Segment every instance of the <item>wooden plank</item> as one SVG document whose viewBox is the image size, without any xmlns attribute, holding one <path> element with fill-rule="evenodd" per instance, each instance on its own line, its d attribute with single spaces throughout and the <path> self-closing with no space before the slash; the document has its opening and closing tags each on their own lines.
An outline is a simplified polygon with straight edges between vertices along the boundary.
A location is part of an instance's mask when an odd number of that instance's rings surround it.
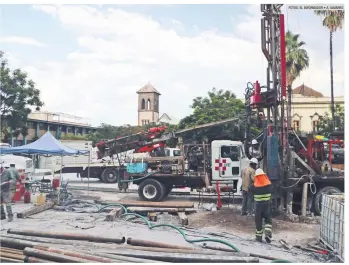
<svg viewBox="0 0 349 265">
<path fill-rule="evenodd" d="M 185 212 L 177 212 L 177 214 L 181 222 L 181 225 L 188 225 L 189 223 L 188 218 Z"/>
<path fill-rule="evenodd" d="M 47 202 L 44 204 L 39 206 L 35 206 L 29 209 L 19 213 L 17 213 L 17 218 L 26 218 L 30 216 L 44 211 L 49 209 L 53 208 L 54 204 L 54 202 Z"/>
<path fill-rule="evenodd" d="M 161 213 L 164 212 L 173 213 L 182 212 L 193 213 L 197 211 L 196 209 L 192 208 L 170 208 L 152 207 L 129 207 L 126 209 L 130 212 L 157 212 Z"/>
<path fill-rule="evenodd" d="M 159 202 L 139 201 L 129 201 L 125 200 L 113 201 L 108 200 L 106 201 L 94 201 L 97 203 L 104 205 L 117 203 L 122 205 L 126 207 L 131 207 L 135 206 L 144 207 L 150 207 L 169 208 L 194 208 L 194 204 L 193 202 L 181 201 Z"/>
<path fill-rule="evenodd" d="M 110 221 L 108 222 L 115 221 L 118 216 L 119 218 L 122 212 L 122 208 L 117 208 L 115 209 L 114 209 L 108 213 L 105 219 L 105 221 Z"/>
<path fill-rule="evenodd" d="M 340 170 L 344 170 L 344 164 L 332 164 L 332 168 Z"/>
</svg>

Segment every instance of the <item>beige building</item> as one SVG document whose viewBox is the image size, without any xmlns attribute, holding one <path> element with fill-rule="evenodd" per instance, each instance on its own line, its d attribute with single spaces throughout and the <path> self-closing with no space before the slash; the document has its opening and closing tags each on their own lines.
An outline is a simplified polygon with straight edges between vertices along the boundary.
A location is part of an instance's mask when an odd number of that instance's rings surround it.
<svg viewBox="0 0 349 265">
<path fill-rule="evenodd" d="M 140 126 L 158 121 L 159 117 L 159 97 L 161 94 L 149 83 L 137 91 L 138 97 L 138 126 Z"/>
<path fill-rule="evenodd" d="M 178 124 L 179 120 L 165 113 L 163 113 L 160 117 L 159 112 L 159 98 L 161 94 L 149 83 L 137 91 L 138 97 L 138 126 L 140 126 L 151 123 L 159 123 Z"/>
<path fill-rule="evenodd" d="M 319 119 L 327 113 L 331 115 L 330 113 L 331 97 L 325 97 L 319 92 L 303 84 L 297 88 L 293 89 L 291 114 L 292 114 L 292 123 L 293 127 L 296 131 L 311 132 L 317 131 L 317 127 L 319 123 Z M 334 97 L 335 104 L 338 104 L 344 106 L 344 96 Z"/>
</svg>

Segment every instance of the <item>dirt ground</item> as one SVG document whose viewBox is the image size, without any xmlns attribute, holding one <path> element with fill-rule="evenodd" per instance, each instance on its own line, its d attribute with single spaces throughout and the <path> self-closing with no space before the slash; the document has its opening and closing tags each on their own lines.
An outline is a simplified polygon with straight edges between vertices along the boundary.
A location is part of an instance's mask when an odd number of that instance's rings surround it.
<svg viewBox="0 0 349 265">
<path fill-rule="evenodd" d="M 210 231 L 229 232 L 230 234 L 234 234 L 244 238 L 254 238 L 255 230 L 255 221 L 253 216 L 240 216 L 240 207 L 234 206 L 231 208 L 224 208 L 214 212 L 199 212 L 194 215 L 189 215 L 189 222 L 191 227 L 200 228 Z M 319 224 L 311 224 L 293 223 L 275 218 L 273 220 L 273 239 L 276 241 L 282 239 L 291 245 L 304 244 L 317 241 L 319 236 Z"/>
<path fill-rule="evenodd" d="M 243 252 L 272 256 L 279 259 L 285 259 L 298 263 L 308 263 L 319 262 L 318 257 L 295 248 L 290 251 L 280 248 L 279 239 L 283 239 L 291 245 L 318 241 L 319 225 L 291 223 L 273 218 L 273 225 L 274 235 L 272 244 L 261 243 L 254 241 L 255 226 L 253 217 L 240 216 L 240 207 L 237 201 L 229 206 L 225 204 L 223 208 L 217 211 L 209 211 L 205 208 L 215 200 L 200 202 L 191 198 L 198 212 L 188 215 L 189 226 L 183 229 L 191 239 L 210 237 L 223 240 L 233 244 Z M 178 232 L 165 227 L 151 230 L 142 222 L 127 221 L 121 217 L 114 222 L 104 222 L 106 213 L 96 213 L 92 211 L 88 213 L 70 212 L 61 212 L 53 210 L 48 210 L 25 219 L 19 219 L 15 218 L 13 222 L 1 221 L 1 234 L 6 234 L 7 229 L 16 228 L 49 231 L 80 233 L 120 237 L 121 236 L 143 239 L 186 246 L 189 245 Z M 73 191 L 74 197 L 86 200 L 86 196 L 91 196 L 104 200 L 138 200 L 138 195 L 134 192 L 125 193 L 121 192 L 91 192 L 83 191 Z M 160 215 L 156 223 L 170 223 L 178 226 L 180 222 L 176 215 Z M 29 204 L 16 203 L 13 208 L 15 214 L 33 206 Z M 170 196 L 168 200 L 186 201 L 190 200 L 185 196 Z M 211 246 L 222 247 L 219 243 L 207 243 Z M 194 245 L 202 245 L 202 242 Z"/>
</svg>

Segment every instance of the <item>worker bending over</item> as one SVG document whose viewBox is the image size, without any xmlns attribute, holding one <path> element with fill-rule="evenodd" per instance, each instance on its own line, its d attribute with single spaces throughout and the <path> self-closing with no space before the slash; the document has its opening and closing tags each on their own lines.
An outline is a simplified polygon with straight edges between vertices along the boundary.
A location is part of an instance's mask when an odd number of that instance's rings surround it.
<svg viewBox="0 0 349 265">
<path fill-rule="evenodd" d="M 16 190 L 16 183 L 17 179 L 20 183 L 22 181 L 18 172 L 15 168 L 15 164 L 11 164 L 9 169 L 5 170 L 1 175 L 1 207 L 1 220 L 7 219 L 6 218 L 6 216 L 3 202 L 4 203 L 6 204 L 6 209 L 8 217 L 8 221 L 11 222 L 13 219 L 13 215 L 11 203 L 15 194 Z"/>
<path fill-rule="evenodd" d="M 256 158 L 252 158 L 250 161 L 250 166 L 244 169 L 242 173 L 242 193 L 243 197 L 242 206 L 242 211 L 241 215 L 248 215 L 246 214 L 252 215 L 253 213 L 253 195 L 250 190 L 250 186 L 253 184 L 255 172 L 256 169 L 258 164 L 258 160 Z"/>
<path fill-rule="evenodd" d="M 272 188 L 271 183 L 268 177 L 264 171 L 260 168 L 256 170 L 254 178 L 254 182 L 250 190 L 254 194 L 255 208 L 255 213 L 256 235 L 256 240 L 262 243 L 263 231 L 265 235 L 265 240 L 269 243 L 271 242 L 272 234 L 272 228 L 271 205 L 271 194 Z M 263 228 L 263 219 L 264 221 L 264 231 Z"/>
</svg>

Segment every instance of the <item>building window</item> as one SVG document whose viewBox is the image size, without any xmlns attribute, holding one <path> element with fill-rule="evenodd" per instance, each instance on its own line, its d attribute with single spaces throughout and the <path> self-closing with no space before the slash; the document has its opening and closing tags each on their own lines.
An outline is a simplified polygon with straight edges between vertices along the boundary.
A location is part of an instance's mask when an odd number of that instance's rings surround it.
<svg viewBox="0 0 349 265">
<path fill-rule="evenodd" d="M 144 99 L 142 99 L 141 108 L 143 111 L 146 107 L 146 104 Z"/>
<path fill-rule="evenodd" d="M 45 123 L 39 123 L 39 130 L 46 130 L 46 128 Z"/>
<path fill-rule="evenodd" d="M 317 132 L 318 130 L 319 125 L 319 121 L 312 121 L 312 126 L 313 132 Z"/>
<path fill-rule="evenodd" d="M 147 101 L 147 110 L 151 110 L 151 102 L 149 98 Z"/>
<path fill-rule="evenodd" d="M 296 131 L 300 131 L 300 121 L 298 120 L 294 120 L 293 123 L 293 129 Z"/>
<path fill-rule="evenodd" d="M 34 123 L 33 122 L 29 122 L 27 123 L 28 129 L 34 129 Z"/>
<path fill-rule="evenodd" d="M 142 125 L 145 125 L 150 123 L 150 121 L 148 120 L 142 120 Z"/>
</svg>

